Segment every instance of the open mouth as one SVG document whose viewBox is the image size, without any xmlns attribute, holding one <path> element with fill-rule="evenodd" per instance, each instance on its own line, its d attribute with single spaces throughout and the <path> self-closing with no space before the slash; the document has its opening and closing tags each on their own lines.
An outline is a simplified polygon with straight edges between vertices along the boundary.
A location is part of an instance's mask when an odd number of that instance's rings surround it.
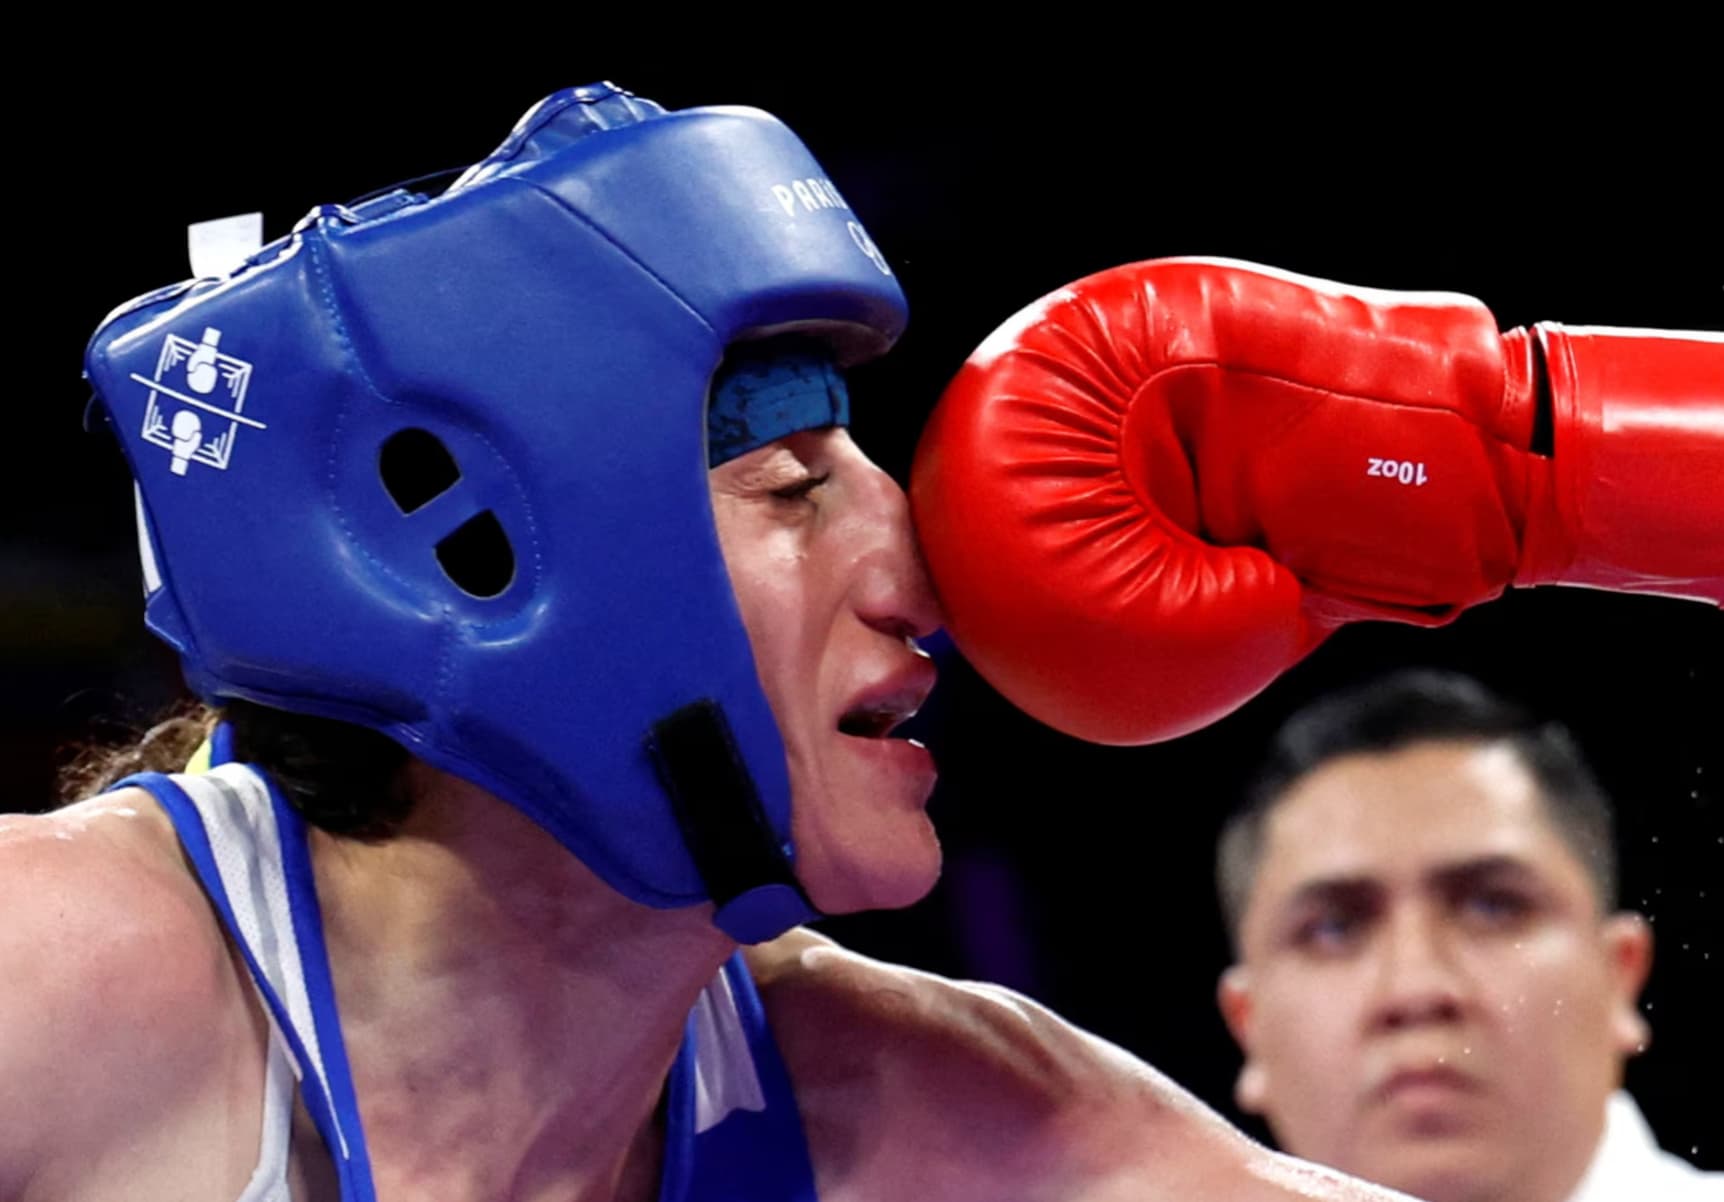
<svg viewBox="0 0 1724 1202">
<path fill-rule="evenodd" d="M 902 670 L 863 689 L 853 696 L 848 707 L 837 719 L 837 729 L 842 734 L 853 738 L 880 740 L 905 737 L 895 732 L 916 715 L 934 687 L 935 677 L 932 667 L 918 662 L 911 670 Z"/>
<path fill-rule="evenodd" d="M 890 709 L 858 708 L 849 711 L 840 718 L 837 726 L 840 733 L 854 737 L 872 739 L 882 739 L 894 737 L 893 732 L 916 713 L 915 707 L 906 711 Z"/>
</svg>

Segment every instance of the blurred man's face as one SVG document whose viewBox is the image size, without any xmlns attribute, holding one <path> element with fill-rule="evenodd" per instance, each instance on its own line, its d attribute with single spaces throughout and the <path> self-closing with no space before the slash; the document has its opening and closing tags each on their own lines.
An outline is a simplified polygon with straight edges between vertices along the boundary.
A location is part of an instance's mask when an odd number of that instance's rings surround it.
<svg viewBox="0 0 1724 1202">
<path fill-rule="evenodd" d="M 1240 961 L 1221 981 L 1221 1007 L 1246 1056 L 1236 1092 L 1242 1108 L 1265 1116 L 1285 1150 L 1437 1202 L 1558 1202 L 1578 1183 L 1601 1133 L 1606 1098 L 1620 1081 L 1622 1061 L 1648 1038 L 1635 1003 L 1650 958 L 1650 935 L 1636 915 L 1603 916 L 1585 868 L 1552 824 L 1531 775 L 1508 745 L 1472 742 L 1427 742 L 1396 751 L 1339 757 L 1297 781 L 1266 821 L 1263 853 L 1240 932 Z"/>
</svg>

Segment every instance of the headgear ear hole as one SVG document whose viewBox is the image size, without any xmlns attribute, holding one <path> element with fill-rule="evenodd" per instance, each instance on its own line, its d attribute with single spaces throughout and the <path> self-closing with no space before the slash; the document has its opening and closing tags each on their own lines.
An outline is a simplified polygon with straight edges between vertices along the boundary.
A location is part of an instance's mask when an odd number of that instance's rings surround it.
<svg viewBox="0 0 1724 1202">
<path fill-rule="evenodd" d="M 436 545 L 436 556 L 446 575 L 462 590 L 476 597 L 488 599 L 502 594 L 512 581 L 515 573 L 515 559 L 511 544 L 500 522 L 490 510 L 485 510 L 465 521 Z"/>
<path fill-rule="evenodd" d="M 461 473 L 452 455 L 436 436 L 422 429 L 408 428 L 396 432 L 384 442 L 379 455 L 379 470 L 385 489 L 404 514 L 410 514 L 449 489 L 460 479 Z"/>
</svg>

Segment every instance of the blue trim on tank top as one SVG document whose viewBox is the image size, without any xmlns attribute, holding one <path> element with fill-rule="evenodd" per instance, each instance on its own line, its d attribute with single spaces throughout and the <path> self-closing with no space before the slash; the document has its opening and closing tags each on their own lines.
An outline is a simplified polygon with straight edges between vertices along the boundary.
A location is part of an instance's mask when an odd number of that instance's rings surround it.
<svg viewBox="0 0 1724 1202">
<path fill-rule="evenodd" d="M 336 1109 L 340 1104 L 331 1098 L 328 1080 L 321 1076 L 283 1002 L 257 961 L 234 912 L 213 853 L 201 812 L 185 792 L 164 773 L 137 774 L 114 784 L 114 789 L 130 786 L 145 788 L 163 806 L 210 900 L 242 956 L 258 990 L 303 1073 L 301 1095 L 336 1168 L 344 1202 L 376 1202 L 362 1135 L 355 1122 L 352 1138 L 345 1140 L 350 1156 L 344 1159 L 339 1152 L 343 1144 Z M 346 1071 L 345 1045 L 338 1039 L 331 1050 L 320 1025 L 318 1033 L 326 1071 L 333 1057 L 338 1058 Z M 357 1175 L 351 1160 L 357 1146 L 359 1158 Z M 315 1089 L 304 1090 L 305 1078 L 315 1082 Z M 316 949 L 321 956 L 323 946 L 320 939 Z M 314 1013 L 318 1001 L 313 993 Z"/>
</svg>

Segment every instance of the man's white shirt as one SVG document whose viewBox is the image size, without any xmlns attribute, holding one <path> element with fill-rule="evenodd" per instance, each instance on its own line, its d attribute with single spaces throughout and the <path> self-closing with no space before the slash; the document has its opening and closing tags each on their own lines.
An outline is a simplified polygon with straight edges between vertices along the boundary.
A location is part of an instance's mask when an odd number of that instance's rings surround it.
<svg viewBox="0 0 1724 1202">
<path fill-rule="evenodd" d="M 1724 1173 L 1704 1172 L 1685 1160 L 1661 1149 L 1634 1101 L 1626 1092 L 1616 1092 L 1608 1102 L 1604 1136 L 1588 1170 L 1567 1202 L 1724 1202 Z"/>
</svg>

